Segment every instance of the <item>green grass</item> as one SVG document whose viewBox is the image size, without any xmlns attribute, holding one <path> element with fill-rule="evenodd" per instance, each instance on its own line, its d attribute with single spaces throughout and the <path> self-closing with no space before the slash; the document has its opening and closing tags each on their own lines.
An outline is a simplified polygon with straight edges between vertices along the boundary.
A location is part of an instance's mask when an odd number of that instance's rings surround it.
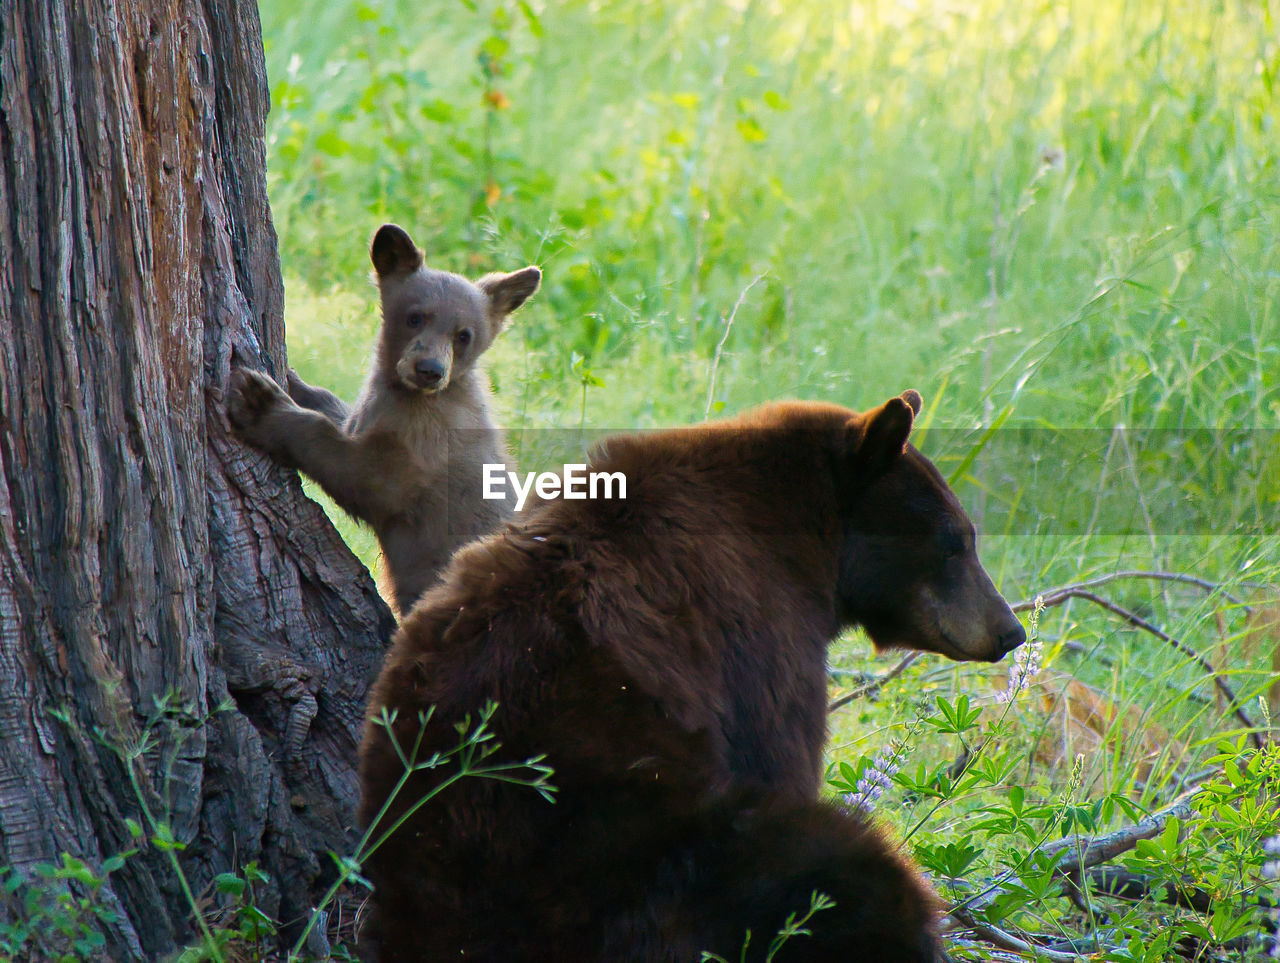
<svg viewBox="0 0 1280 963">
<path fill-rule="evenodd" d="M 269 182 L 286 277 L 290 360 L 306 378 L 351 398 L 364 374 L 377 319 L 366 244 L 380 222 L 406 225 L 436 265 L 470 274 L 540 263 L 545 285 L 489 355 L 503 420 L 513 428 L 630 429 L 701 421 L 720 340 L 711 410 L 728 412 L 779 397 L 826 399 L 864 409 L 913 385 L 927 403 L 920 440 L 983 524 L 985 560 L 1006 596 L 1022 599 L 1057 584 L 1133 567 L 1194 572 L 1245 598 L 1280 582 L 1280 177 L 1275 82 L 1280 66 L 1280 3 L 1264 2 L 943 2 L 854 4 L 605 0 L 497 4 L 262 0 L 273 109 L 268 124 Z M 1024 759 L 1016 782 L 1047 801 L 1117 793 L 1152 808 L 1170 797 L 1178 774 L 1202 769 L 1234 722 L 1219 711 L 1202 671 L 1157 640 L 1080 601 L 1046 612 L 1041 626 L 1054 679 L 1079 677 L 1170 735 L 1169 748 L 1139 785 L 1123 722 L 1114 747 L 1088 756 L 1074 789 L 1066 771 L 1025 761 L 1044 714 L 1035 699 L 1016 702 L 999 757 Z M 1220 663 L 1237 689 L 1254 697 L 1268 684 L 1269 651 L 1246 637 L 1241 606 L 1180 587 L 1138 581 L 1108 586 L 1104 593 Z M 832 760 L 856 760 L 911 731 L 919 696 L 989 693 L 1006 671 L 923 660 L 882 694 L 833 715 Z M 1008 782 L 949 803 L 912 841 L 959 839 Z M 833 649 L 832 664 L 853 674 L 889 665 L 852 637 Z M 914 739 L 911 764 L 945 765 L 958 749 L 955 735 Z M 920 811 L 920 796 L 902 788 L 890 821 L 905 832 Z M 1061 900 L 1028 925 L 1080 928 Z M 343 522 L 360 555 L 372 564 L 377 545 Z M 605 384 L 583 388 L 574 355 Z"/>
</svg>

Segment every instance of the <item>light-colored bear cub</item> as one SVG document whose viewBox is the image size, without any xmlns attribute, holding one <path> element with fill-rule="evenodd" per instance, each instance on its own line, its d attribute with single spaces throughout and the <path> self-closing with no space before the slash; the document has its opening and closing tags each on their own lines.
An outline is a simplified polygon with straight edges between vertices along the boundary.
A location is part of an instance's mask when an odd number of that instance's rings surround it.
<svg viewBox="0 0 1280 963">
<path fill-rule="evenodd" d="M 408 233 L 391 223 L 378 230 L 370 249 L 380 288 L 383 322 L 372 368 L 357 401 L 349 407 L 331 392 L 308 385 L 290 371 L 287 392 L 265 374 L 241 368 L 232 370 L 227 412 L 230 423 L 243 438 L 281 463 L 310 475 L 344 510 L 375 529 L 399 612 L 405 615 L 459 546 L 496 528 L 513 511 L 513 499 L 482 499 L 483 465 L 507 463 L 504 435 L 492 422 L 488 383 L 477 362 L 501 330 L 509 314 L 537 290 L 542 276 L 536 267 L 485 276 L 474 283 L 458 275 L 429 268 Z"/>
</svg>

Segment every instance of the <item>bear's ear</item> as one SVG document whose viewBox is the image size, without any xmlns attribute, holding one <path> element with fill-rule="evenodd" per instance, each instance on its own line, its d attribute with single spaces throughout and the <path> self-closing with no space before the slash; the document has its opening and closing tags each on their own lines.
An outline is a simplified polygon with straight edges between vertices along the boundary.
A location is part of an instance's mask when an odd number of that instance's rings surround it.
<svg viewBox="0 0 1280 963">
<path fill-rule="evenodd" d="M 850 422 L 847 431 L 856 471 L 862 477 L 879 475 L 890 468 L 895 460 L 904 453 L 915 416 L 921 408 L 922 400 L 918 392 L 910 389 L 901 396 L 890 399 L 879 407 Z"/>
<path fill-rule="evenodd" d="M 423 256 L 408 233 L 395 224 L 384 224 L 375 234 L 371 247 L 371 260 L 380 279 L 394 274 L 407 274 L 417 270 L 423 264 Z"/>
<path fill-rule="evenodd" d="M 536 267 L 530 266 L 515 272 L 505 274 L 497 273 L 485 275 L 476 284 L 489 300 L 492 315 L 497 318 L 504 317 L 518 308 L 538 289 L 541 279 L 541 271 Z"/>
</svg>

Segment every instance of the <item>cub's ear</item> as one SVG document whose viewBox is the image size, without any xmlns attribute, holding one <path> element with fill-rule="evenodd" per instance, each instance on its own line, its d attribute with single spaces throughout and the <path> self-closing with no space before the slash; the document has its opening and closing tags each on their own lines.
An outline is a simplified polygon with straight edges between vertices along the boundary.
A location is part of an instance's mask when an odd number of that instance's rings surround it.
<svg viewBox="0 0 1280 963">
<path fill-rule="evenodd" d="M 417 270 L 423 264 L 423 256 L 408 233 L 395 224 L 384 224 L 375 234 L 371 247 L 371 260 L 380 279 L 394 274 L 407 274 Z"/>
<path fill-rule="evenodd" d="M 536 267 L 531 266 L 512 273 L 495 273 L 484 276 L 476 284 L 490 301 L 492 316 L 502 317 L 516 310 L 538 289 L 541 279 L 541 271 Z"/>
<path fill-rule="evenodd" d="M 914 389 L 909 389 L 901 396 L 890 399 L 877 408 L 850 422 L 846 431 L 856 471 L 864 477 L 878 475 L 889 469 L 897 458 L 904 452 L 914 419 L 922 407 L 922 398 Z"/>
</svg>

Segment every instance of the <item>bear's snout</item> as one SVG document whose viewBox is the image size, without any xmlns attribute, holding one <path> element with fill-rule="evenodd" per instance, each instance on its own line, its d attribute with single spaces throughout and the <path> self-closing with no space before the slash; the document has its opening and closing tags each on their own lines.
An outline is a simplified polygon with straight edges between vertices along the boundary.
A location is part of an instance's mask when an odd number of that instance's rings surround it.
<svg viewBox="0 0 1280 963">
<path fill-rule="evenodd" d="M 427 353 L 415 345 L 407 349 L 396 366 L 396 373 L 406 388 L 430 394 L 444 390 L 449 384 L 451 367 L 448 358 L 442 358 L 435 354 Z"/>
<path fill-rule="evenodd" d="M 998 658 L 1009 653 L 1023 644 L 1026 640 L 1026 631 L 1020 623 L 1015 622 L 1013 627 L 1000 634 L 997 639 Z"/>
<path fill-rule="evenodd" d="M 417 361 L 414 366 L 415 380 L 423 387 L 435 387 L 442 379 L 445 373 L 443 364 L 436 359 L 424 358 Z"/>
</svg>

